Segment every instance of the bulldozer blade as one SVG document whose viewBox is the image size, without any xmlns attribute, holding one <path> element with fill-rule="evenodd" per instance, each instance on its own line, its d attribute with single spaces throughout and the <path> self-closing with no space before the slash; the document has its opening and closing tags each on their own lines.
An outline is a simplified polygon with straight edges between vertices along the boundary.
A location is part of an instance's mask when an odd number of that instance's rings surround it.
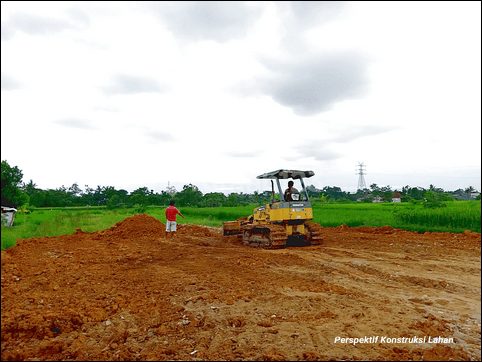
<svg viewBox="0 0 482 362">
<path fill-rule="evenodd" d="M 223 231 L 223 235 L 236 235 L 241 233 L 241 226 L 239 221 L 230 221 L 228 222 L 223 222 L 222 227 Z"/>
</svg>

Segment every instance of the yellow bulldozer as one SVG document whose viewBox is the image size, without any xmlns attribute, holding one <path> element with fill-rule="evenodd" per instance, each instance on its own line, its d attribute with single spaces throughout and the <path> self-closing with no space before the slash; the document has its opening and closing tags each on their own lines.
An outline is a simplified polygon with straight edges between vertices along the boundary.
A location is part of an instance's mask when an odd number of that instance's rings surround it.
<svg viewBox="0 0 482 362">
<path fill-rule="evenodd" d="M 303 179 L 314 176 L 314 171 L 280 170 L 270 172 L 257 176 L 257 179 L 271 179 L 272 201 L 267 204 L 254 209 L 253 215 L 239 218 L 235 221 L 223 222 L 223 235 L 238 235 L 244 245 L 254 246 L 269 249 L 279 248 L 294 245 L 319 245 L 322 241 L 321 233 L 322 225 L 312 222 L 313 218 L 312 206 Z M 299 180 L 301 187 L 301 192 L 294 187 L 294 181 L 289 180 L 287 189 L 283 193 L 280 180 L 287 179 Z M 275 191 L 274 181 L 276 182 L 278 195 Z"/>
</svg>

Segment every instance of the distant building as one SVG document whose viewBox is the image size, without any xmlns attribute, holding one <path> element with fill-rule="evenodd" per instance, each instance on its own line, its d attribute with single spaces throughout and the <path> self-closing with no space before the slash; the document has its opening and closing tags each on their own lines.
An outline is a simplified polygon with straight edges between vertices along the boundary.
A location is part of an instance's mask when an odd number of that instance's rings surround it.
<svg viewBox="0 0 482 362">
<path fill-rule="evenodd" d="M 401 203 L 401 199 L 403 195 L 401 193 L 397 192 L 395 192 L 392 197 L 392 202 L 395 203 Z"/>
<path fill-rule="evenodd" d="M 8 227 L 12 226 L 14 221 L 17 210 L 17 209 L 14 208 L 1 206 L 1 224 Z"/>
<path fill-rule="evenodd" d="M 372 196 L 371 194 L 367 194 L 363 196 L 362 197 L 357 199 L 356 201 L 358 202 L 362 202 L 363 200 L 371 198 Z"/>
<path fill-rule="evenodd" d="M 371 202 L 375 203 L 379 203 L 383 202 L 383 198 L 380 196 L 374 196 L 373 199 L 373 201 Z"/>
<path fill-rule="evenodd" d="M 481 193 L 476 191 L 474 192 L 468 193 L 461 191 L 456 191 L 456 193 L 452 195 L 454 199 L 459 200 L 475 200 L 479 194 Z"/>
</svg>

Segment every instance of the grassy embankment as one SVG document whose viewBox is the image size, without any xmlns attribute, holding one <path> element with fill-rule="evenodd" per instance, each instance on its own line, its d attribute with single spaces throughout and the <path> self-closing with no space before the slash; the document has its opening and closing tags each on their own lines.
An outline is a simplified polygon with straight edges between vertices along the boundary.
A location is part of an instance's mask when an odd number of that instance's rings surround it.
<svg viewBox="0 0 482 362">
<path fill-rule="evenodd" d="M 409 203 L 395 204 L 323 204 L 315 203 L 313 207 L 315 221 L 326 227 L 335 227 L 344 224 L 351 227 L 364 226 L 380 226 L 389 225 L 393 227 L 419 232 L 434 231 L 464 232 L 466 230 L 481 232 L 481 201 L 458 201 L 447 203 L 447 207 L 438 209 L 426 209 L 419 205 Z M 87 209 L 68 209 L 56 208 L 38 209 L 30 214 L 18 213 L 13 227 L 6 228 L 2 226 L 1 231 L 1 250 L 13 246 L 18 238 L 42 237 L 47 235 L 54 236 L 73 233 L 79 226 L 82 230 L 91 232 L 109 228 L 117 222 L 135 214 L 135 209 L 108 210 L 94 207 Z M 212 226 L 220 226 L 223 221 L 235 220 L 239 217 L 250 215 L 256 205 L 250 205 L 233 208 L 228 207 L 208 208 L 180 208 L 186 219 L 178 218 L 178 222 L 182 223 Z M 164 207 L 149 207 L 146 213 L 165 223 Z"/>
</svg>

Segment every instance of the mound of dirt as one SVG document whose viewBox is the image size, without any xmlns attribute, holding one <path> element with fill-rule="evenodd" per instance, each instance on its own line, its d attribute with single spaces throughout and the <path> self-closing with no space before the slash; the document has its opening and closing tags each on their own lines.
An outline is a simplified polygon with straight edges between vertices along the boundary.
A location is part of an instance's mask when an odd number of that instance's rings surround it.
<svg viewBox="0 0 482 362">
<path fill-rule="evenodd" d="M 140 214 L 127 218 L 121 222 L 116 223 L 114 226 L 108 229 L 95 233 L 94 237 L 100 240 L 133 240 L 141 238 L 157 238 L 161 236 L 165 236 L 165 232 L 166 226 L 158 220 L 145 214 Z"/>
<path fill-rule="evenodd" d="M 432 233 L 418 234 L 385 226 L 380 228 L 350 228 L 345 225 L 335 228 L 323 228 L 323 245 L 266 250 L 241 246 L 236 236 L 223 237 L 220 228 L 180 224 L 175 239 L 165 239 L 165 224 L 143 213 L 130 217 L 106 230 L 90 233 L 79 229 L 70 235 L 19 240 L 17 246 L 1 252 L 1 346 L 2 360 L 375 360 L 480 360 L 481 235 L 468 231 L 464 234 Z"/>
</svg>

